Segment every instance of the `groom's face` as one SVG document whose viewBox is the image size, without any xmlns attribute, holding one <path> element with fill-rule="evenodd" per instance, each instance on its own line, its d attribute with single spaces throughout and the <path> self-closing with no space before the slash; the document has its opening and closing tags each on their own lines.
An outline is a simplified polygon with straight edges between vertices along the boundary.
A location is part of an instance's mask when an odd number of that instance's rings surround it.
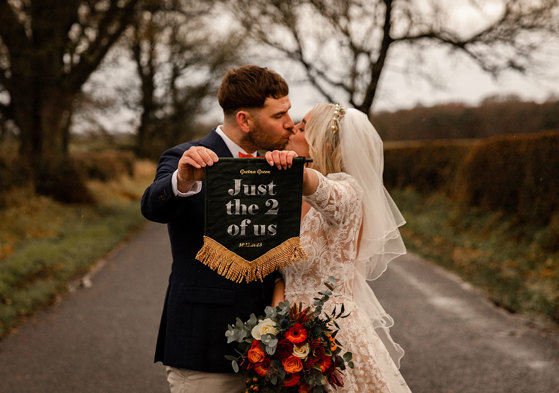
<svg viewBox="0 0 559 393">
<path fill-rule="evenodd" d="M 265 102 L 263 107 L 257 110 L 254 110 L 251 114 L 253 118 L 253 127 L 248 134 L 248 139 L 255 148 L 259 150 L 283 150 L 293 132 L 294 124 L 288 113 L 291 106 L 288 96 L 285 96 L 278 99 L 268 97 Z"/>
</svg>

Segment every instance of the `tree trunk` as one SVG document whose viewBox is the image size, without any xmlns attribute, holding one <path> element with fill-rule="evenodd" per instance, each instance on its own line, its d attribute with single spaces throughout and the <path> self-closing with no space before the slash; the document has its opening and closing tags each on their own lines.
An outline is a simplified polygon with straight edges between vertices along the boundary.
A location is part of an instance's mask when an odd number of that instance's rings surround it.
<svg viewBox="0 0 559 393">
<path fill-rule="evenodd" d="M 15 118 L 20 129 L 20 156 L 25 166 L 32 175 L 32 180 L 36 190 L 39 194 L 50 196 L 59 201 L 69 203 L 91 203 L 93 200 L 83 181 L 82 177 L 68 155 L 69 128 L 68 124 L 71 114 L 72 97 L 63 93 L 57 87 L 52 87 L 30 97 L 14 97 Z M 16 105 L 19 101 L 23 105 Z"/>
</svg>

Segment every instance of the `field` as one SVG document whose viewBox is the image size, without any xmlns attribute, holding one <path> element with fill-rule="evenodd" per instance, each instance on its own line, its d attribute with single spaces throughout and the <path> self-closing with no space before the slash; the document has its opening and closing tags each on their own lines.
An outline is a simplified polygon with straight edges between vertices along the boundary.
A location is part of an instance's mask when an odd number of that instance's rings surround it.
<svg viewBox="0 0 559 393">
<path fill-rule="evenodd" d="M 485 292 L 492 301 L 511 312 L 520 313 L 545 323 L 559 324 L 559 176 L 559 157 L 555 152 L 559 151 L 559 132 L 544 132 L 531 135 L 516 135 L 477 140 L 442 141 L 387 144 L 385 152 L 385 182 L 408 222 L 402 231 L 409 249 L 453 271 Z"/>
<path fill-rule="evenodd" d="M 385 147 L 385 182 L 407 221 L 402 231 L 408 249 L 454 272 L 485 292 L 495 304 L 544 324 L 559 325 L 559 177 L 559 154 L 559 132 L 548 132 L 526 136 L 513 136 L 474 140 L 387 143 Z M 0 153 L 0 222 L 9 224 L 0 226 L 0 337 L 6 335 L 37 311 L 54 303 L 96 262 L 146 222 L 139 212 L 139 200 L 145 187 L 152 181 L 155 168 L 154 162 L 136 159 L 128 152 L 99 149 L 94 152 L 76 150 L 73 156 L 94 203 L 86 204 L 64 204 L 34 193 L 33 189 L 10 171 L 10 150 L 4 148 Z"/>
<path fill-rule="evenodd" d="M 59 203 L 49 198 L 36 195 L 30 187 L 16 187 L 3 194 L 3 207 L 0 211 L 0 222 L 9 223 L 0 227 L 0 337 L 6 335 L 22 321 L 38 310 L 54 303 L 68 290 L 68 286 L 90 269 L 93 264 L 129 236 L 145 222 L 139 211 L 139 200 L 145 188 L 153 179 L 155 165 L 148 161 L 135 161 L 133 165 L 133 173 L 115 173 L 110 180 L 90 179 L 86 182 L 88 189 L 95 198 L 95 203 L 90 205 L 71 205 Z M 117 161 L 117 154 L 111 152 L 112 160 Z M 109 160 L 105 152 L 104 162 Z"/>
</svg>

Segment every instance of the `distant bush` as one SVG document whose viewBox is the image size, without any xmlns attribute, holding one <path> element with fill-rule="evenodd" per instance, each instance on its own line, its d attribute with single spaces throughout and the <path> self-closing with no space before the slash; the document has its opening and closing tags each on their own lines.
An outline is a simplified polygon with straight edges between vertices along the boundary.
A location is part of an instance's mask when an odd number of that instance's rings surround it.
<svg viewBox="0 0 559 393">
<path fill-rule="evenodd" d="M 469 138 L 485 138 L 500 135 L 506 135 L 524 133 L 536 133 L 545 130 L 559 130 L 559 100 L 541 103 L 525 102 L 513 97 L 504 100 L 488 99 L 478 106 L 468 106 L 462 103 L 449 103 L 426 107 L 419 106 L 414 108 L 392 112 L 381 112 L 373 114 L 372 121 L 384 140 L 423 140 Z"/>
<path fill-rule="evenodd" d="M 435 142 L 389 148 L 385 149 L 384 181 L 387 187 L 402 188 L 410 187 L 422 193 L 430 193 L 436 191 L 441 191 L 448 193 L 454 181 L 458 168 L 462 163 L 463 159 L 472 146 L 472 142 Z"/>
<path fill-rule="evenodd" d="M 76 165 L 82 176 L 89 180 L 99 180 L 105 182 L 123 176 L 133 177 L 134 173 L 134 164 L 135 158 L 133 152 L 105 150 L 106 151 L 84 152 L 76 152 L 71 154 L 72 158 Z"/>
<path fill-rule="evenodd" d="M 559 210 L 559 132 L 547 132 L 539 134 L 497 137 L 483 141 L 473 147 L 464 160 L 456 185 L 455 199 L 463 205 L 479 207 L 484 210 L 500 210 L 515 214 L 522 220 L 546 225 L 551 221 L 553 214 Z"/>
<path fill-rule="evenodd" d="M 49 195 L 59 202 L 68 203 L 83 203 L 90 204 L 94 201 L 84 182 L 88 180 L 98 180 L 104 182 L 124 176 L 132 177 L 134 173 L 134 164 L 135 158 L 132 152 L 118 151 L 72 152 L 68 158 L 59 164 L 57 168 L 52 168 L 42 177 L 41 172 L 47 170 L 43 168 L 34 168 L 35 174 L 19 160 L 16 151 L 6 151 L 5 149 L 0 152 L 0 208 L 5 207 L 7 193 L 12 189 L 26 186 L 31 187 L 33 178 L 39 179 L 34 185 L 37 191 L 45 195 Z"/>
<path fill-rule="evenodd" d="M 95 200 L 87 188 L 83 177 L 80 173 L 77 165 L 71 158 L 67 158 L 59 162 L 48 168 L 42 167 L 35 168 L 34 179 L 35 177 L 35 189 L 39 194 L 51 197 L 56 201 L 68 204 L 93 204 Z"/>
<path fill-rule="evenodd" d="M 5 153 L 0 155 L 0 209 L 6 204 L 6 195 L 11 189 L 25 185 L 29 181 L 30 175 L 30 171 L 17 160 L 17 155 L 14 153 L 11 154 Z"/>
<path fill-rule="evenodd" d="M 559 132 L 544 132 L 536 134 L 501 136 L 475 142 L 444 141 L 400 144 L 385 149 L 385 159 L 384 180 L 387 187 L 398 188 L 410 187 L 424 194 L 439 191 L 446 193 L 462 207 L 475 207 L 485 211 L 501 211 L 513 214 L 522 221 L 545 226 L 551 222 L 554 214 L 559 211 Z M 545 238 L 554 238 L 552 234 Z"/>
</svg>

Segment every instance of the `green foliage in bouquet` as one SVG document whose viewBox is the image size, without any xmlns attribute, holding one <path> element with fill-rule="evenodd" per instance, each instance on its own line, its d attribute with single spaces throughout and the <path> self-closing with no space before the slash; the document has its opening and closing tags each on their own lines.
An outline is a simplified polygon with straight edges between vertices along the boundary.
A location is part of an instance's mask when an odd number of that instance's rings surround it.
<svg viewBox="0 0 559 393">
<path fill-rule="evenodd" d="M 334 387 L 343 386 L 343 371 L 348 367 L 353 368 L 352 356 L 351 352 L 345 352 L 342 356 L 342 344 L 335 338 L 340 328 L 336 319 L 348 317 L 343 304 L 334 308 L 330 314 L 323 312 L 324 305 L 329 299 L 336 284 L 334 277 L 330 277 L 324 284 L 327 288 L 317 293 L 321 296 L 314 298 L 314 305 L 303 307 L 302 303 L 292 305 L 288 302 L 282 302 L 276 307 L 266 307 L 264 317 L 256 317 L 253 313 L 245 323 L 237 317 L 235 325 L 229 325 L 225 334 L 229 343 L 237 342 L 236 350 L 239 356 L 226 356 L 231 362 L 235 373 L 241 372 L 246 378 L 246 393 L 253 392 L 273 393 L 284 392 L 313 393 L 326 392 L 326 385 Z"/>
</svg>

